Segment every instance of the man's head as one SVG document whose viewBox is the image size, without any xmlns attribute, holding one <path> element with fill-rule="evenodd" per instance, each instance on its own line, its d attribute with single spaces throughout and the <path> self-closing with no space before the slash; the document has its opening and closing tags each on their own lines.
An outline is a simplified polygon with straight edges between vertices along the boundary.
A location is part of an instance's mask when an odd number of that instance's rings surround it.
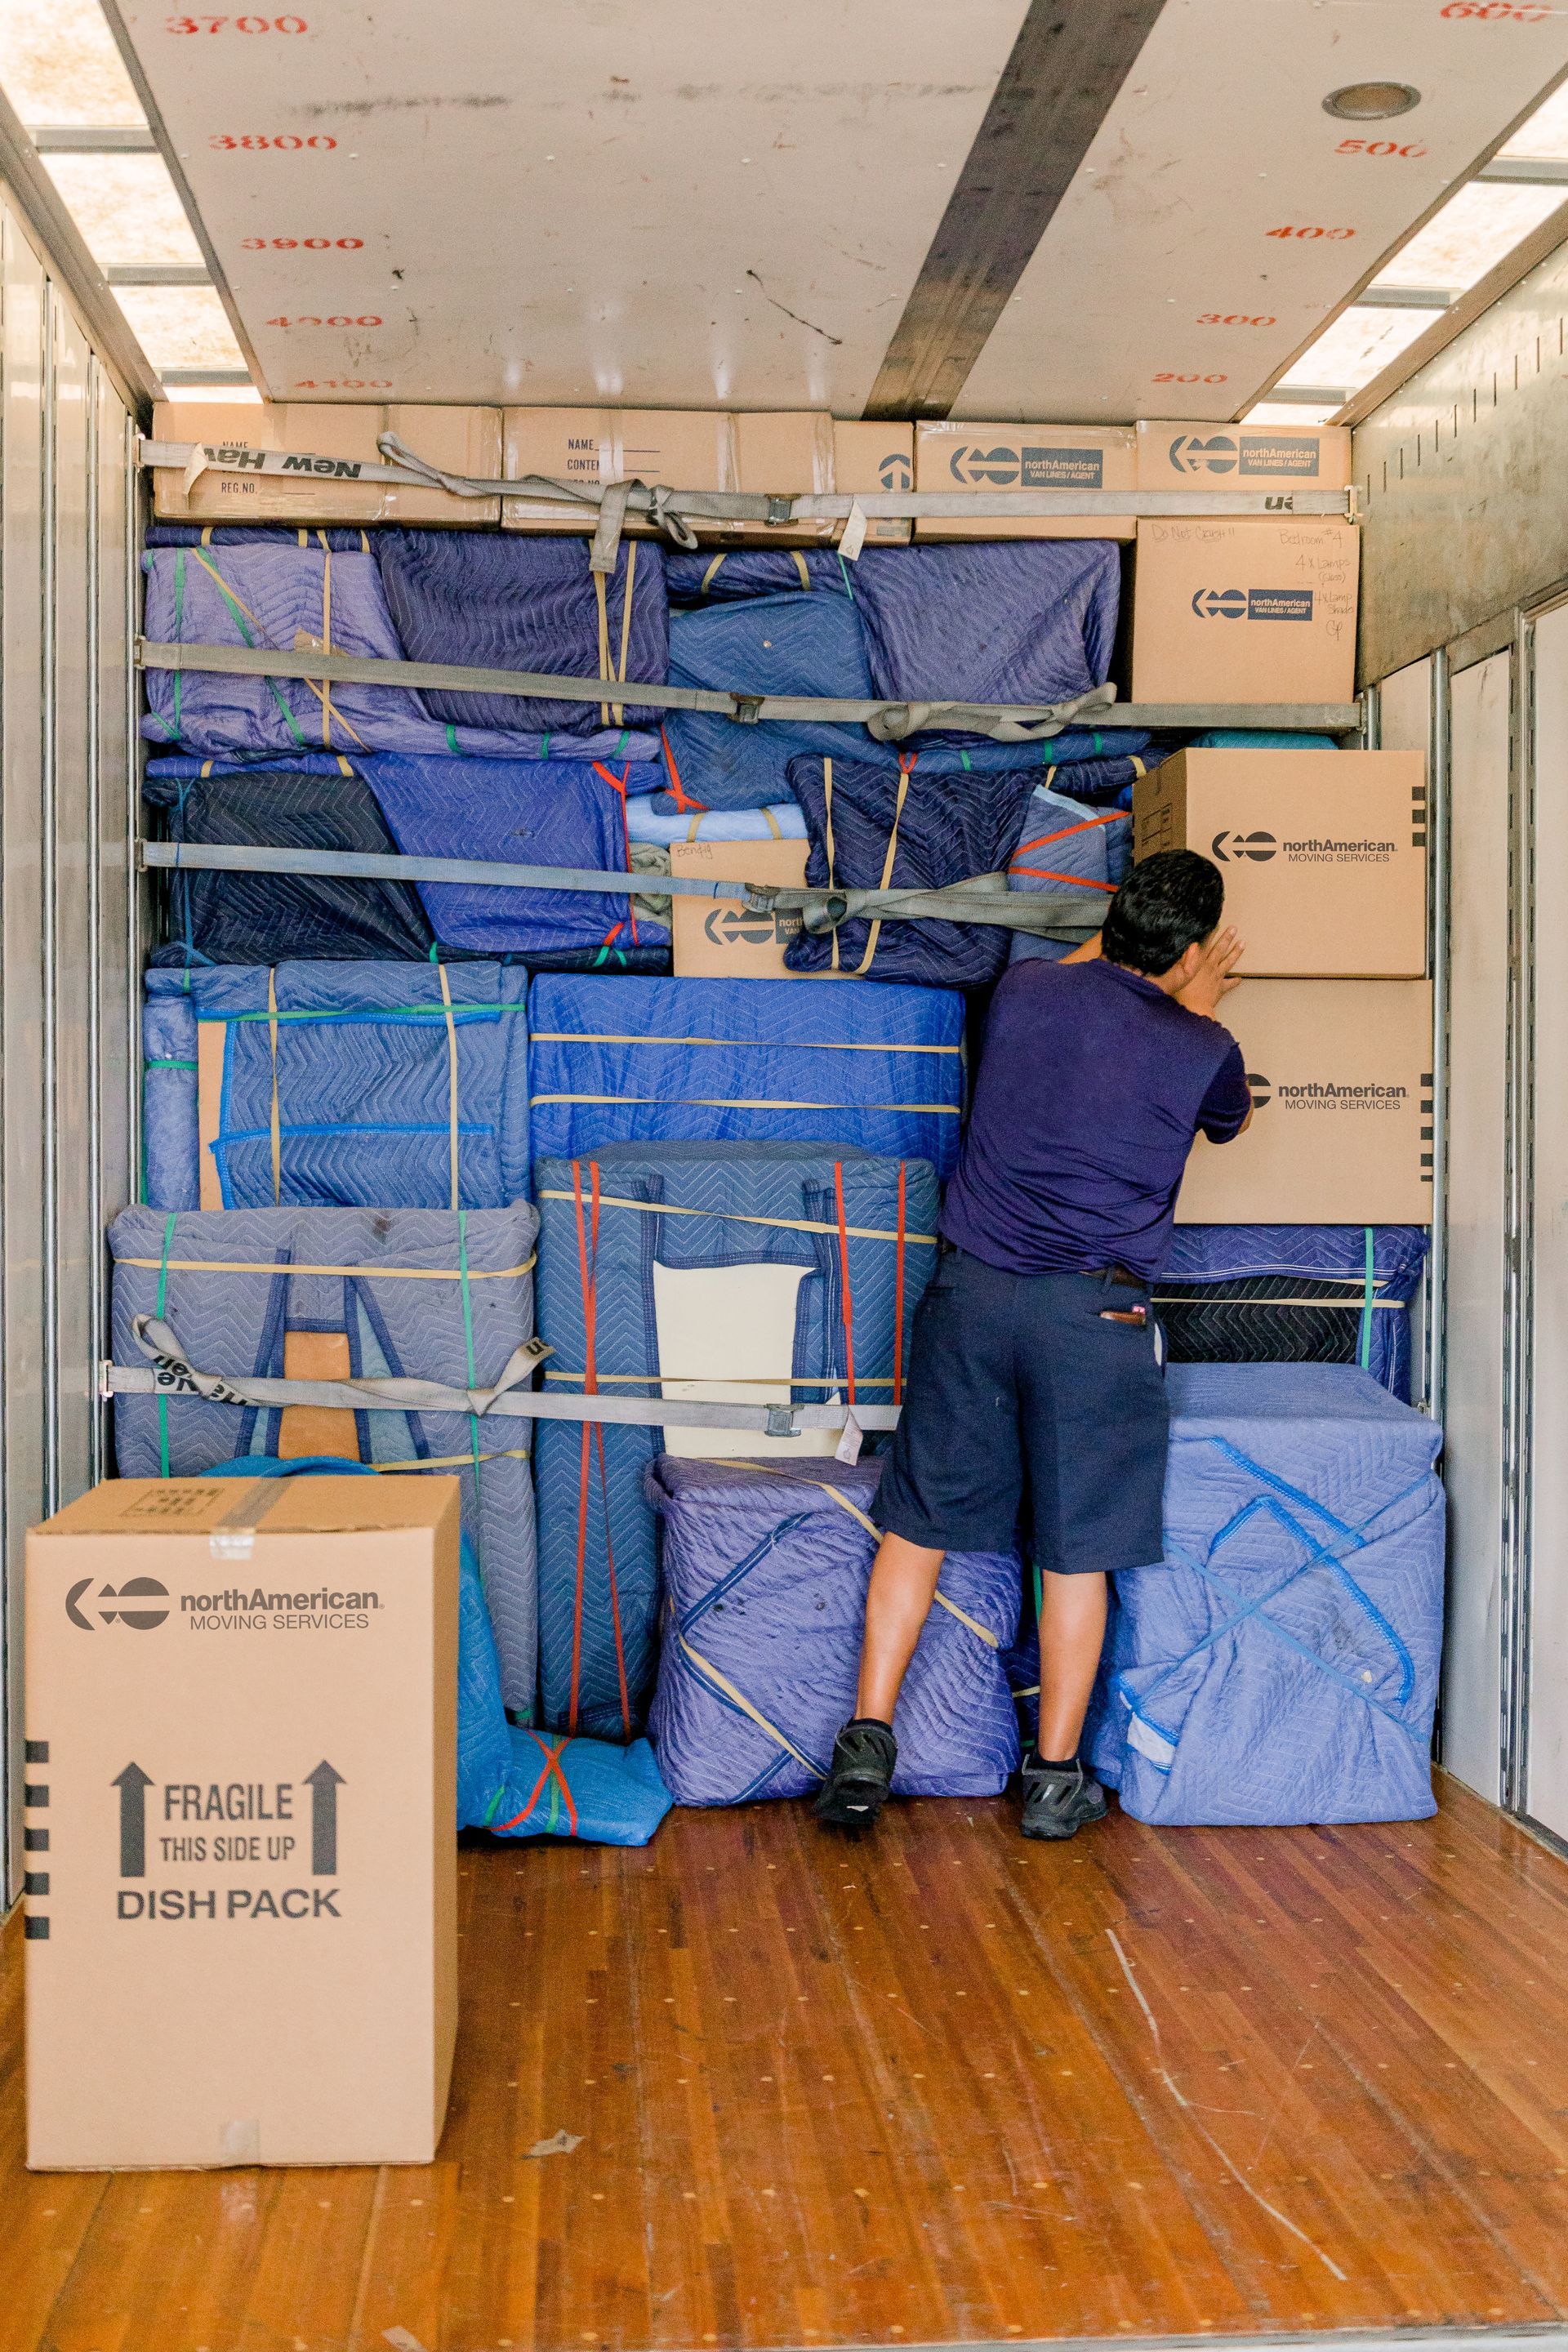
<svg viewBox="0 0 1568 2352">
<path fill-rule="evenodd" d="M 1188 961 L 1195 968 L 1204 942 L 1219 924 L 1224 902 L 1224 882 L 1216 866 L 1194 851 L 1184 849 L 1158 853 L 1136 865 L 1113 898 L 1101 931 L 1101 954 L 1111 962 L 1152 978 L 1163 979 Z"/>
</svg>

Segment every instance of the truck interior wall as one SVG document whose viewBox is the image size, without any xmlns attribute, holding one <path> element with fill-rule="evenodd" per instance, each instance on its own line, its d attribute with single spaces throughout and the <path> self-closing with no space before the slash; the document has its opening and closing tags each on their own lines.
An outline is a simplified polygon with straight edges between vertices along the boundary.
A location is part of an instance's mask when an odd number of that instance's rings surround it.
<svg viewBox="0 0 1568 2352">
<path fill-rule="evenodd" d="M 1568 1838 L 1568 1456 L 1558 1434 L 1568 1425 L 1568 1057 L 1561 1051 L 1563 1008 L 1568 1005 L 1568 604 L 1557 604 L 1533 622 L 1533 924 L 1532 996 L 1536 1035 L 1550 1044 L 1534 1056 L 1532 1139 L 1534 1223 L 1531 1335 L 1531 1412 L 1528 1681 L 1524 1688 L 1525 1802 L 1532 1818 Z"/>
<path fill-rule="evenodd" d="M 5 1411 L 0 1501 L 5 1576 L 4 1801 L 5 1900 L 20 1888 L 21 1566 L 26 1526 L 96 1479 L 107 1466 L 106 1425 L 96 1400 L 96 1361 L 103 1351 L 102 1223 L 132 1193 L 134 1071 L 130 886 L 132 806 L 128 656 L 132 616 L 131 417 L 11 205 L 0 203 L 0 846 L 5 899 L 0 972 L 0 1390 Z"/>
</svg>

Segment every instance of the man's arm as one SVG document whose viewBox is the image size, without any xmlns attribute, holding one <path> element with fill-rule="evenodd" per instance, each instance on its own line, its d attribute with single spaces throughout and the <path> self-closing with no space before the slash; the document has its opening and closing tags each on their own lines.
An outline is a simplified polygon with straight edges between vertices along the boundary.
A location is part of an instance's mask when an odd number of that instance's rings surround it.
<svg viewBox="0 0 1568 2352">
<path fill-rule="evenodd" d="M 1205 1094 L 1197 1116 L 1196 1127 L 1212 1143 L 1224 1144 L 1244 1133 L 1251 1122 L 1254 1108 L 1240 1049 L 1233 1040 Z"/>
</svg>

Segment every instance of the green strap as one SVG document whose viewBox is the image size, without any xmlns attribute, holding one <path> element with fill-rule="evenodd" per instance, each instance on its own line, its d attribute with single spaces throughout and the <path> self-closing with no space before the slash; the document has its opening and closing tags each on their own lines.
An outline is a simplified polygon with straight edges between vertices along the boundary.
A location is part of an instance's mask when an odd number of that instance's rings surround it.
<svg viewBox="0 0 1568 2352">
<path fill-rule="evenodd" d="M 216 585 L 236 626 L 245 644 L 252 649 L 260 649 L 248 625 L 244 613 L 214 565 L 204 566 Z M 268 677 L 265 681 L 300 752 L 308 754 L 312 749 L 300 730 L 290 708 L 275 679 Z M 180 590 L 185 550 L 181 549 L 176 566 L 176 609 L 180 606 Z M 176 699 L 176 733 L 178 730 L 178 703 Z"/>
<path fill-rule="evenodd" d="M 461 756 L 455 724 L 448 721 L 446 726 L 447 741 L 449 753 L 455 756 Z"/>
<path fill-rule="evenodd" d="M 1372 1341 L 1373 1297 L 1375 1286 L 1374 1270 L 1374 1229 L 1369 1225 L 1364 1228 L 1364 1265 L 1363 1293 L 1359 1329 L 1358 1361 L 1363 1370 L 1369 1370 Z"/>
<path fill-rule="evenodd" d="M 166 1213 L 162 1248 L 156 1308 L 160 1321 L 165 1317 L 169 1255 L 173 1241 L 176 1219 L 175 1212 Z M 166 1479 L 171 1475 L 167 1406 L 167 1396 L 160 1391 L 158 1401 L 160 1476 Z"/>
<path fill-rule="evenodd" d="M 469 1274 L 467 1244 L 467 1210 L 458 1210 L 458 1267 L 466 1347 L 467 1383 L 469 1388 L 477 1386 Z M 482 1586 L 484 1580 L 480 1528 L 480 1451 L 478 1416 L 469 1415 L 475 1490 L 474 1548 L 476 1562 Z"/>
</svg>

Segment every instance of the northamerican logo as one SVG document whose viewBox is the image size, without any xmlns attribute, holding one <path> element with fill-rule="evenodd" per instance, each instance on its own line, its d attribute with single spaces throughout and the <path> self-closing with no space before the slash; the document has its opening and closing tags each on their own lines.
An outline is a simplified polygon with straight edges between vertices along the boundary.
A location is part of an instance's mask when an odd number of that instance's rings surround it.
<svg viewBox="0 0 1568 2352">
<path fill-rule="evenodd" d="M 108 1582 L 100 1586 L 91 1605 L 105 1626 L 119 1622 L 135 1630 L 152 1630 L 164 1623 L 169 1614 L 168 1593 L 161 1582 L 148 1577 L 133 1577 L 117 1590 Z M 79 1606 L 96 1580 L 89 1576 L 73 1585 L 64 1598 L 68 1621 L 79 1630 L 95 1631 L 94 1620 Z"/>
<path fill-rule="evenodd" d="M 1308 588 L 1199 588 L 1191 598 L 1191 610 L 1199 620 L 1312 621 L 1314 609 L 1314 592 Z"/>
<path fill-rule="evenodd" d="M 960 444 L 952 450 L 949 462 L 952 478 L 963 487 L 996 486 L 1000 487 L 1103 488 L 1103 452 L 1093 447 L 999 444 L 989 448 Z"/>
<path fill-rule="evenodd" d="M 1213 838 L 1210 854 L 1219 862 L 1230 862 L 1242 857 L 1264 863 L 1281 852 L 1288 856 L 1364 856 L 1393 853 L 1397 846 L 1393 841 L 1366 838 L 1306 837 L 1280 841 L 1264 830 L 1243 835 L 1223 827 Z"/>
</svg>

